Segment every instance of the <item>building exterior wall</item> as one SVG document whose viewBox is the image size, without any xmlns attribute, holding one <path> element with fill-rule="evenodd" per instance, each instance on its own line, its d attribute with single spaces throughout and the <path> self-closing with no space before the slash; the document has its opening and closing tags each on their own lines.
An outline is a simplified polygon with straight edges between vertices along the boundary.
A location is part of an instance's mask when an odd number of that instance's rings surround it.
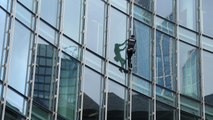
<svg viewBox="0 0 213 120">
<path fill-rule="evenodd" d="M 211 31 L 213 27 L 212 0 L 0 0 L 0 7 L 0 106 L 0 120 L 7 120 L 119 120 L 213 120 L 213 90 L 212 86 L 213 80 L 213 35 Z M 128 71 L 126 50 L 127 46 L 127 40 L 133 33 L 137 41 L 135 46 L 136 52 L 132 58 L 133 71 Z"/>
</svg>

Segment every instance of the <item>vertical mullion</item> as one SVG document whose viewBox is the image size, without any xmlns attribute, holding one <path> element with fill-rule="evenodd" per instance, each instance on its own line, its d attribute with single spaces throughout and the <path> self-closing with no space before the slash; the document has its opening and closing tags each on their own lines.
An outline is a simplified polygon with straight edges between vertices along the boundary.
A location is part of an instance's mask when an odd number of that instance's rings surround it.
<svg viewBox="0 0 213 120">
<path fill-rule="evenodd" d="M 4 75 L 3 86 L 3 99 L 4 97 L 3 103 L 2 114 L 2 118 L 0 119 L 4 120 L 5 113 L 6 107 L 6 102 L 7 98 L 6 98 L 8 87 L 8 83 L 9 71 L 11 59 L 12 48 L 14 36 L 15 22 L 16 5 L 17 1 L 15 0 L 13 0 L 12 3 L 11 7 L 10 20 L 8 34 L 9 34 L 8 36 L 6 50 L 6 56 L 4 56 L 8 58 L 5 59 L 4 66 L 5 67 L 4 70 L 5 74 L 4 72 L 5 77 Z"/>
<path fill-rule="evenodd" d="M 39 32 L 40 14 L 40 2 L 41 4 L 40 0 L 35 0 L 36 4 L 35 22 L 34 35 L 34 39 L 32 49 L 31 47 L 32 53 L 32 59 L 31 68 L 32 66 L 30 74 L 33 76 L 29 78 L 32 80 L 29 80 L 29 88 L 28 103 L 29 101 L 28 105 L 28 109 L 27 120 L 31 120 L 32 113 L 33 99 L 34 89 L 35 77 L 37 62 L 37 53 L 38 47 L 37 49 L 38 44 Z"/>
</svg>

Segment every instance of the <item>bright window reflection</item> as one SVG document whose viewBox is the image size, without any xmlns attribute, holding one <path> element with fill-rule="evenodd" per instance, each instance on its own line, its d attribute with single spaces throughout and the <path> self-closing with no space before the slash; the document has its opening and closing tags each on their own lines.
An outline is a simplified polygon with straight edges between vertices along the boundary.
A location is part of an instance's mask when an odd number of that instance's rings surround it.
<svg viewBox="0 0 213 120">
<path fill-rule="evenodd" d="M 197 7 L 198 8 L 197 4 L 197 0 L 180 0 L 179 3 L 179 20 L 180 24 L 184 26 L 193 30 L 196 30 L 197 26 L 197 9 L 198 11 Z"/>
<path fill-rule="evenodd" d="M 175 14 L 174 12 L 175 8 L 174 10 L 175 5 L 175 1 L 173 0 L 156 0 L 157 4 L 157 14 L 158 14 L 163 17 L 172 21 L 174 21 L 174 18 Z"/>
<path fill-rule="evenodd" d="M 12 49 L 11 60 L 9 72 L 9 85 L 10 85 L 17 90 L 23 94 L 27 94 L 27 92 L 25 90 L 27 84 L 26 82 L 27 70 L 28 60 L 28 56 L 29 46 L 31 38 L 30 33 L 31 35 L 30 31 L 23 26 L 18 22 L 15 22 L 15 29 L 13 42 Z"/>
<path fill-rule="evenodd" d="M 212 23 L 213 19 L 213 15 L 212 13 L 213 9 L 212 4 L 213 6 L 213 0 L 202 0 L 202 3 L 203 7 L 202 5 L 203 11 L 203 30 L 204 34 L 208 35 L 213 36 L 213 31 L 212 33 L 213 29 L 213 21 Z"/>
<path fill-rule="evenodd" d="M 127 12 L 127 1 L 125 0 L 111 0 L 112 3 L 111 4 L 115 6 L 124 12 Z"/>
<path fill-rule="evenodd" d="M 179 53 L 180 57 L 179 55 L 180 67 L 179 65 L 180 73 L 180 81 L 181 93 L 194 98 L 200 98 L 200 83 L 198 77 L 200 72 L 199 71 L 199 66 L 198 62 L 199 54 L 199 50 L 192 46 L 182 43 L 180 43 Z"/>
<path fill-rule="evenodd" d="M 156 66 L 157 84 L 161 85 L 162 86 L 172 90 L 176 90 L 176 50 L 175 48 L 176 44 L 174 39 L 173 38 L 161 33 L 157 31 L 156 36 Z"/>
<path fill-rule="evenodd" d="M 97 53 L 101 55 L 103 54 L 104 47 L 103 46 L 104 42 L 103 41 L 103 36 L 104 30 L 103 32 L 104 20 L 104 3 L 102 1 L 98 0 L 89 0 L 88 3 L 88 12 L 87 31 L 87 47 Z"/>
</svg>

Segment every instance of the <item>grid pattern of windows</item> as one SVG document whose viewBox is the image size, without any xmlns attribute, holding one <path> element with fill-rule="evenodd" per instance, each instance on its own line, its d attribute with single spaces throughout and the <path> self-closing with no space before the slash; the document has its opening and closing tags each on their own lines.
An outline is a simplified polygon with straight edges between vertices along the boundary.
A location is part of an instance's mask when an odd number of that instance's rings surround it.
<svg viewBox="0 0 213 120">
<path fill-rule="evenodd" d="M 212 9 L 212 0 L 0 0 L 0 116 L 0 120 L 125 120 L 204 120 L 209 120 L 213 119 L 213 90 L 211 86 L 213 77 L 213 48 L 212 21 L 213 17 L 211 13 Z M 126 49 L 127 47 L 127 40 L 133 33 L 136 38 L 136 52 L 132 58 L 133 67 L 131 72 L 128 72 Z"/>
</svg>

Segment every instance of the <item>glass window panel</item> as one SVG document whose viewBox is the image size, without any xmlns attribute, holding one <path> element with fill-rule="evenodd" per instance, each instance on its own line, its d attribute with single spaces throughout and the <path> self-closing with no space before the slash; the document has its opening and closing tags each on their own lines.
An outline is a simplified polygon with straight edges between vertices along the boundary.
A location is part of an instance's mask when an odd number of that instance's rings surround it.
<svg viewBox="0 0 213 120">
<path fill-rule="evenodd" d="M 51 43 L 53 44 L 57 44 L 57 39 L 58 39 L 57 35 L 58 35 L 56 31 L 48 25 L 42 21 L 40 21 L 39 33 L 40 35 Z"/>
<path fill-rule="evenodd" d="M 157 29 L 164 32 L 174 36 L 175 35 L 174 30 L 174 24 L 164 19 L 157 17 L 156 20 L 156 25 Z"/>
<path fill-rule="evenodd" d="M 80 20 L 81 22 L 80 18 L 81 12 L 80 13 L 81 6 L 80 8 L 81 4 L 81 0 L 65 0 L 64 3 L 65 7 L 64 14 L 64 33 L 74 40 L 78 42 L 80 42 L 79 38 L 80 24 Z"/>
<path fill-rule="evenodd" d="M 159 120 L 176 120 L 175 117 L 175 109 L 166 105 L 162 104 L 158 102 L 157 101 L 157 105 L 156 108 L 157 106 L 156 111 L 156 119 Z"/>
<path fill-rule="evenodd" d="M 204 92 L 205 102 L 208 104 L 213 105 L 213 89 L 212 85 L 213 81 L 213 73 L 212 75 L 213 67 L 213 62 L 212 64 L 213 58 L 213 54 L 208 52 L 203 52 L 203 70 L 204 86 Z"/>
<path fill-rule="evenodd" d="M 80 47 L 75 43 L 71 40 L 65 37 L 63 37 L 61 41 L 61 46 L 63 51 L 75 58 L 78 59 L 80 59 Z"/>
<path fill-rule="evenodd" d="M 56 27 L 58 19 L 58 11 L 57 13 L 60 3 L 59 5 L 58 0 L 42 0 L 41 3 L 41 10 L 40 15 L 41 13 L 41 18 L 42 18 L 47 22 L 51 24 L 52 26 Z M 51 6 L 50 4 L 51 2 Z M 42 26 L 41 24 L 40 26 Z"/>
<path fill-rule="evenodd" d="M 179 27 L 179 38 L 182 40 L 194 45 L 197 45 L 198 43 L 198 41 L 196 33 L 188 30 L 181 27 Z"/>
<path fill-rule="evenodd" d="M 174 39 L 173 38 L 161 33 L 157 31 L 156 34 L 156 66 L 157 84 L 158 84 L 162 86 L 172 90 L 176 90 L 176 48 L 176 43 Z"/>
<path fill-rule="evenodd" d="M 213 19 L 213 13 L 212 15 L 213 7 L 212 8 L 213 1 L 211 0 L 202 0 L 202 6 L 203 4 L 202 8 L 204 9 L 202 11 L 203 15 L 202 13 L 203 19 L 203 30 L 204 34 L 211 36 L 213 36 L 213 31 L 212 33 L 213 29 L 213 21 L 212 23 Z"/>
<path fill-rule="evenodd" d="M 179 119 L 184 120 L 202 120 L 200 119 L 196 116 L 192 114 L 187 113 L 183 111 L 181 111 L 181 118 Z"/>
<path fill-rule="evenodd" d="M 10 108 L 12 106 L 8 105 L 7 105 L 5 110 L 5 114 L 4 119 L 7 120 L 24 120 L 27 118 L 25 118 L 18 113 L 16 112 Z"/>
<path fill-rule="evenodd" d="M 100 71 L 98 72 L 102 72 L 103 65 L 104 65 L 102 60 L 100 60 L 102 59 L 92 53 L 88 51 L 86 51 L 85 54 L 85 61 L 87 65 L 88 65 L 94 69 Z"/>
<path fill-rule="evenodd" d="M 84 92 L 83 115 L 83 119 L 87 120 L 88 119 L 98 120 L 100 116 L 99 116 L 101 101 L 102 87 L 102 79 L 101 75 L 98 74 L 87 68 L 85 69 L 85 73 L 84 90 L 86 92 Z"/>
<path fill-rule="evenodd" d="M 209 50 L 209 51 L 213 51 L 213 39 L 208 38 L 206 37 L 202 37 L 203 43 L 203 48 Z"/>
<path fill-rule="evenodd" d="M 134 23 L 134 27 L 136 39 L 137 40 L 136 45 L 136 50 L 135 57 L 133 57 L 133 72 L 149 80 L 150 80 L 151 72 L 150 74 L 151 68 L 151 38 L 151 29 L 145 25 L 139 22 L 135 21 Z"/>
<path fill-rule="evenodd" d="M 179 65 L 180 73 L 180 85 L 181 93 L 188 96 L 198 99 L 200 98 L 200 86 L 199 77 L 198 77 L 200 72 L 199 71 L 199 50 L 194 47 L 184 43 L 180 42 L 179 55 L 180 67 Z"/>
<path fill-rule="evenodd" d="M 198 11 L 197 13 L 198 7 L 197 0 L 180 0 L 179 3 L 179 23 L 184 26 L 190 29 L 195 30 L 197 29 L 197 20 L 198 22 L 197 18 L 198 14 L 197 16 Z"/>
<path fill-rule="evenodd" d="M 19 113 L 22 113 L 24 115 L 26 114 L 26 110 L 27 104 L 26 104 L 27 102 L 24 98 L 13 91 L 14 90 L 8 89 L 7 92 L 6 101 L 7 99 L 7 106 L 8 106 L 15 111 Z"/>
<path fill-rule="evenodd" d="M 52 117 L 51 116 L 53 115 L 43 109 L 37 105 L 34 105 L 33 103 L 32 108 L 32 115 L 31 116 L 32 120 L 52 120 Z"/>
<path fill-rule="evenodd" d="M 0 5 L 5 9 L 10 12 L 11 10 L 11 3 L 12 5 L 11 0 L 0 0 Z"/>
<path fill-rule="evenodd" d="M 151 84 L 143 79 L 136 76 L 133 76 L 132 87 L 133 89 L 139 92 L 151 97 L 151 92 L 152 94 L 151 88 Z"/>
<path fill-rule="evenodd" d="M 201 114 L 200 107 L 201 109 L 200 105 L 200 102 L 197 102 L 191 99 L 189 99 L 185 97 L 181 96 L 180 101 L 181 101 L 180 105 L 181 103 L 181 110 L 182 110 L 186 112 L 191 113 L 193 115 L 200 116 Z"/>
<path fill-rule="evenodd" d="M 121 71 L 124 71 L 119 67 L 114 66 L 116 65 L 109 64 L 108 68 L 109 70 L 108 71 L 109 77 L 123 84 L 125 84 L 125 73 Z"/>
<path fill-rule="evenodd" d="M 157 9 L 156 7 L 157 11 L 157 15 L 158 14 L 163 17 L 170 20 L 174 21 L 175 13 L 175 1 L 173 0 L 157 0 Z"/>
<path fill-rule="evenodd" d="M 76 114 L 76 108 L 77 102 L 76 102 L 78 94 L 77 95 L 78 91 L 79 72 L 79 63 L 74 59 L 64 54 L 62 54 L 61 59 L 61 67 L 59 91 L 58 109 L 58 113 L 62 116 L 66 118 L 68 120 L 75 120 Z"/>
<path fill-rule="evenodd" d="M 55 62 L 56 56 L 55 54 L 56 50 L 54 47 L 40 39 L 39 38 L 38 45 L 38 53 L 40 51 L 45 53 L 45 56 L 39 56 L 41 55 L 37 54 L 37 61 L 39 61 L 36 68 L 38 69 L 35 74 L 35 81 L 34 85 L 37 86 L 35 85 L 39 86 L 38 88 L 34 88 L 34 93 L 37 93 L 37 95 L 34 95 L 34 101 L 38 102 L 38 104 L 43 105 L 41 106 L 48 108 L 50 111 L 52 108 L 52 104 L 51 106 L 53 94 L 54 93 L 53 89 L 54 85 L 55 71 Z M 48 90 L 43 88 L 45 85 L 49 85 L 50 86 Z M 49 63 L 47 66 L 47 61 L 49 60 L 53 61 L 51 63 L 53 64 L 49 65 Z M 43 73 L 39 70 L 41 69 L 44 69 Z M 51 74 L 48 72 L 46 71 L 50 71 L 47 69 L 50 69 L 51 73 Z M 44 60 L 42 61 L 39 60 L 42 59 Z M 52 80 L 51 81 L 51 82 L 48 81 Z"/>
<path fill-rule="evenodd" d="M 150 109 L 151 107 L 151 100 L 137 93 L 133 92 L 132 97 L 132 119 L 130 120 L 149 120 L 151 113 Z"/>
<path fill-rule="evenodd" d="M 135 0 L 135 4 L 136 3 L 142 7 L 146 9 L 151 11 L 152 9 L 152 1 L 150 0 Z"/>
<path fill-rule="evenodd" d="M 22 4 L 33 12 L 35 12 L 36 8 L 36 3 L 35 5 L 36 1 L 34 0 L 19 0 Z"/>
<path fill-rule="evenodd" d="M 93 51 L 101 55 L 103 55 L 104 47 L 103 48 L 104 42 L 103 38 L 104 30 L 104 3 L 102 1 L 98 0 L 89 0 L 88 3 L 88 14 L 87 29 L 88 27 L 86 34 L 87 32 L 87 47 Z"/>
<path fill-rule="evenodd" d="M 109 81 L 108 86 L 109 84 L 108 91 L 109 89 L 108 94 L 108 104 L 107 109 L 108 107 L 107 112 L 107 120 L 124 120 L 124 109 L 125 103 L 124 99 L 125 95 L 125 88 L 111 81 Z"/>
<path fill-rule="evenodd" d="M 124 12 L 127 12 L 127 1 L 125 0 L 111 0 L 111 4 Z"/>
<path fill-rule="evenodd" d="M 213 107 L 211 106 L 205 105 L 205 110 L 206 116 L 206 120 L 212 120 L 213 118 Z"/>
<path fill-rule="evenodd" d="M 29 27 L 32 28 L 34 27 L 33 22 L 34 24 L 34 18 L 32 14 L 28 11 L 26 11 L 28 10 L 24 8 L 19 4 L 17 4 L 16 7 L 16 16 L 21 22 L 22 20 L 22 24 L 23 23 Z M 25 0 L 27 1 L 29 0 Z"/>
<path fill-rule="evenodd" d="M 170 91 L 159 86 L 156 87 L 157 100 L 162 102 L 166 104 L 168 104 L 172 106 L 175 106 L 175 102 L 176 94 Z"/>
<path fill-rule="evenodd" d="M 125 61 L 126 47 L 126 26 L 127 20 L 126 16 L 122 13 L 113 8 L 112 7 L 110 16 L 111 18 L 109 28 L 110 29 L 109 34 L 110 34 L 109 41 L 108 50 L 109 55 L 109 59 L 118 65 L 122 67 L 125 67 L 126 59 Z"/>
<path fill-rule="evenodd" d="M 11 59 L 9 73 L 9 85 L 10 85 L 15 89 L 22 93 L 23 94 L 27 93 L 25 90 L 25 89 L 27 85 L 26 80 L 27 72 L 28 58 L 28 54 L 31 36 L 30 33 L 31 35 L 30 31 L 23 26 L 18 22 L 15 22 L 15 29 L 13 42 L 11 55 Z"/>
<path fill-rule="evenodd" d="M 134 8 L 134 17 L 149 25 L 152 25 L 152 14 L 141 8 L 135 5 Z"/>
</svg>

